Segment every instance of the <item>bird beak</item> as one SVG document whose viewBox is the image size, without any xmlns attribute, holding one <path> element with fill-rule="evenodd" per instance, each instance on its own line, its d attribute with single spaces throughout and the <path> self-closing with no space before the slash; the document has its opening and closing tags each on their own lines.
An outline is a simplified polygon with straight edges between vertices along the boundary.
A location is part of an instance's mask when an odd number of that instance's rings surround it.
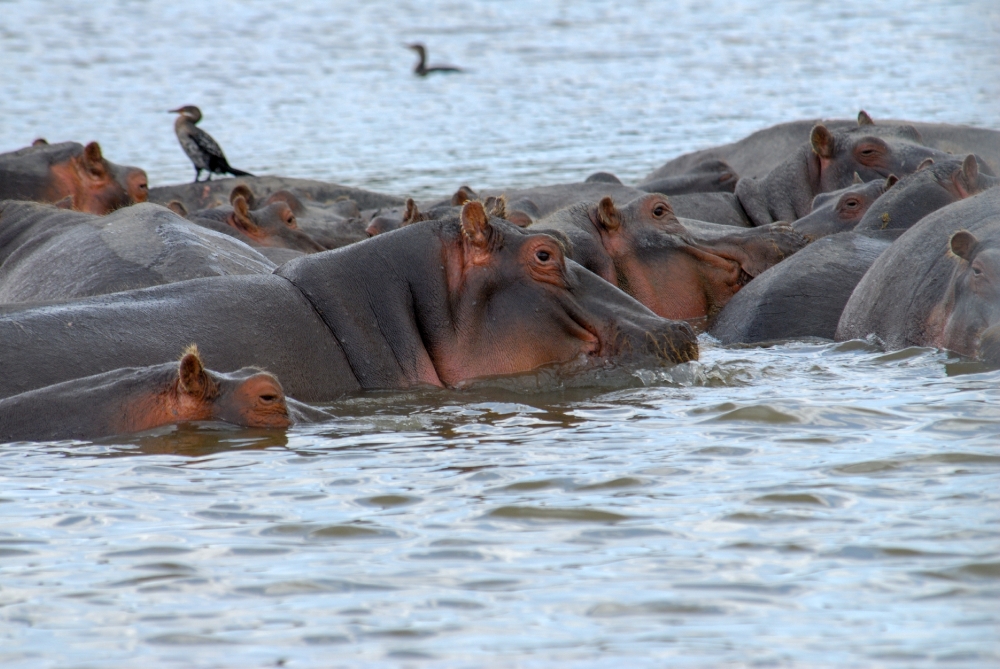
<svg viewBox="0 0 1000 669">
<path fill-rule="evenodd" d="M 167 113 L 181 113 L 181 109 L 179 107 L 178 109 L 168 110 Z"/>
</svg>

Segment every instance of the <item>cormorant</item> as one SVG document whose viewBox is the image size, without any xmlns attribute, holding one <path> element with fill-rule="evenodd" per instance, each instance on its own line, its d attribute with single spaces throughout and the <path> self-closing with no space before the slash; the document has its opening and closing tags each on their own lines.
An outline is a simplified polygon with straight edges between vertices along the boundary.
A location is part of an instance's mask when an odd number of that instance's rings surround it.
<svg viewBox="0 0 1000 669">
<path fill-rule="evenodd" d="M 234 176 L 254 176 L 247 172 L 233 168 L 229 164 L 217 142 L 207 132 L 195 126 L 202 118 L 202 114 L 198 107 L 191 105 L 168 111 L 179 114 L 175 122 L 175 133 L 181 146 L 192 162 L 196 170 L 195 182 L 200 181 L 200 175 L 203 170 L 208 172 L 207 180 L 211 179 L 212 174 L 223 174 L 228 173 Z"/>
<path fill-rule="evenodd" d="M 419 56 L 419 61 L 414 68 L 414 74 L 422 77 L 435 72 L 462 72 L 462 69 L 454 66 L 444 66 L 436 65 L 431 67 L 427 67 L 426 62 L 426 49 L 424 45 L 420 43 L 407 44 L 407 48 L 416 51 Z"/>
</svg>

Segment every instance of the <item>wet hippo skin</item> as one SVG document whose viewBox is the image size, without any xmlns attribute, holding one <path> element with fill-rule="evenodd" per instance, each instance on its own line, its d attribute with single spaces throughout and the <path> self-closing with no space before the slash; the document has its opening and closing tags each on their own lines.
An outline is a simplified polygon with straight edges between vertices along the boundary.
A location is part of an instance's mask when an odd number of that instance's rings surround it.
<svg viewBox="0 0 1000 669">
<path fill-rule="evenodd" d="M 670 364 L 698 357 L 694 334 L 688 324 L 662 319 L 627 295 L 563 256 L 557 241 L 548 235 L 528 234 L 500 219 L 488 219 L 480 203 L 466 203 L 459 221 L 427 221 L 338 250 L 303 257 L 285 264 L 272 275 L 204 278 L 74 302 L 0 314 L 0 337 L 6 342 L 0 353 L 0 397 L 125 366 L 146 366 L 170 360 L 183 347 L 196 341 L 205 353 L 206 366 L 223 372 L 256 365 L 278 375 L 288 393 L 305 401 L 324 401 L 361 389 L 395 389 L 422 385 L 455 386 L 474 378 L 525 371 L 557 363 L 569 374 L 620 360 L 644 364 Z"/>
</svg>

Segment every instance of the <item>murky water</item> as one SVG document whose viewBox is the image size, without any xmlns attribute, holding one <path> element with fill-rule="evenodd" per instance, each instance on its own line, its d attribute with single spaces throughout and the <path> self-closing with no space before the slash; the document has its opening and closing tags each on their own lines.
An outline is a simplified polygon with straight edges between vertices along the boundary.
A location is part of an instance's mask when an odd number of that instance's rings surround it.
<svg viewBox="0 0 1000 669">
<path fill-rule="evenodd" d="M 465 391 L 363 395 L 330 407 L 338 419 L 282 434 L 194 425 L 92 443 L 0 446 L 0 664 L 6 667 L 630 666 L 979 667 L 1000 665 L 1000 372 L 986 372 L 926 348 L 886 354 L 859 343 L 796 342 L 770 348 L 724 349 L 705 338 L 701 360 L 665 373 L 637 372 L 615 385 L 530 392 L 531 381 Z M 731 140 L 771 123 L 811 116 L 851 116 L 862 106 L 874 115 L 1000 126 L 1000 9 L 992 2 L 883 3 L 859 2 L 524 3 L 199 3 L 183 0 L 169 5 L 128 1 L 75 7 L 53 2 L 0 2 L 0 150 L 19 148 L 35 138 L 99 140 L 112 160 L 145 166 L 154 185 L 192 177 L 163 109 L 197 103 L 233 164 L 254 172 L 318 178 L 401 194 L 444 194 L 459 186 L 531 185 L 579 179 L 600 168 L 634 181 L 680 151 Z M 462 65 L 468 74 L 417 80 L 403 43 L 419 38 L 429 43 L 432 59 Z"/>
</svg>

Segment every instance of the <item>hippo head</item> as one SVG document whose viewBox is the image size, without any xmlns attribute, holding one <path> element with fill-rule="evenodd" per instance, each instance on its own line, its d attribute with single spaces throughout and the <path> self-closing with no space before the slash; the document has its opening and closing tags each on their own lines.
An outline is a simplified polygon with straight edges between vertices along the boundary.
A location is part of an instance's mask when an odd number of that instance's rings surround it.
<svg viewBox="0 0 1000 669">
<path fill-rule="evenodd" d="M 863 111 L 859 113 L 857 127 L 846 130 L 830 131 L 824 124 L 818 124 L 811 129 L 810 142 L 814 159 L 813 167 L 818 188 L 813 192 L 826 192 L 836 190 L 850 185 L 856 172 L 864 182 L 886 178 L 891 174 L 904 175 L 914 172 L 926 158 L 946 158 L 948 154 L 925 146 L 920 135 L 914 127 L 907 125 L 876 125 L 869 115 Z"/>
<path fill-rule="evenodd" d="M 905 230 L 912 226 L 925 216 L 954 202 L 971 196 L 997 184 L 997 178 L 980 173 L 976 157 L 970 154 L 963 159 L 952 156 L 937 161 L 926 159 L 916 172 L 905 177 L 890 191 L 884 194 L 864 215 L 854 228 L 858 231 Z"/>
<path fill-rule="evenodd" d="M 644 360 L 654 358 L 677 363 L 698 357 L 693 332 L 685 324 L 665 321 L 566 257 L 562 245 L 549 234 L 529 234 L 499 218 L 490 218 L 480 202 L 469 202 L 463 205 L 459 221 L 444 228 L 443 258 L 454 336 L 433 345 L 430 353 L 442 382 L 451 386 L 471 376 L 488 376 L 521 372 L 556 363 L 604 361 L 633 357 Z"/>
<path fill-rule="evenodd" d="M 281 385 L 274 376 L 255 368 L 245 368 L 232 373 L 224 374 L 205 369 L 196 347 L 192 346 L 185 352 L 178 365 L 177 377 L 170 396 L 174 404 L 170 409 L 175 414 L 170 422 L 194 420 L 219 420 L 247 427 L 286 428 L 291 424 L 285 396 Z"/>
<path fill-rule="evenodd" d="M 608 196 L 595 205 L 588 205 L 589 222 L 600 238 L 600 247 L 591 246 L 580 259 L 585 266 L 631 295 L 662 317 L 685 320 L 704 327 L 724 305 L 753 277 L 805 245 L 805 240 L 783 223 L 745 231 L 734 229 L 732 233 L 714 239 L 695 241 L 678 219 L 665 195 L 651 193 L 632 201 L 619 210 Z"/>
<path fill-rule="evenodd" d="M 407 226 L 348 247 L 289 261 L 274 271 L 299 289 L 335 335 L 361 387 L 401 387 L 424 384 L 455 387 L 479 378 L 528 372 L 544 366 L 558 366 L 560 372 L 573 373 L 612 363 L 647 364 L 677 363 L 698 358 L 696 338 L 689 324 L 661 319 L 637 301 L 565 257 L 563 246 L 552 235 L 527 232 L 500 218 L 489 216 L 482 202 L 466 202 L 456 215 Z"/>
<path fill-rule="evenodd" d="M 66 160 L 58 160 L 51 163 L 52 180 L 52 201 L 57 201 L 68 195 L 72 197 L 74 210 L 102 215 L 137 202 L 146 202 L 148 195 L 148 186 L 145 172 L 141 169 L 116 165 L 104 159 L 98 142 L 91 142 Z M 41 150 L 50 149 L 49 145 L 38 145 Z M 50 148 L 56 148 L 63 145 L 54 145 Z"/>
<path fill-rule="evenodd" d="M 231 196 L 232 211 L 228 213 L 226 221 L 229 225 L 252 240 L 253 244 L 263 247 L 284 248 L 310 253 L 326 250 L 308 235 L 298 229 L 296 218 L 290 206 L 283 201 L 275 201 L 258 209 L 251 210 L 247 195 L 248 190 L 244 185 L 243 190 L 239 187 L 233 189 Z"/>
<path fill-rule="evenodd" d="M 813 200 L 812 211 L 792 224 L 794 229 L 811 240 L 815 240 L 825 236 L 854 229 L 874 202 L 900 180 L 894 175 L 866 183 L 861 181 L 860 176 L 856 174 L 856 183 L 845 188 L 817 195 Z"/>
<path fill-rule="evenodd" d="M 995 333 L 985 334 L 1000 325 L 1000 244 L 991 239 L 980 241 L 970 232 L 962 230 L 952 234 L 949 243 L 949 252 L 958 260 L 947 291 L 950 311 L 944 323 L 941 346 L 967 356 L 973 356 L 978 353 L 982 342 L 986 342 L 986 353 L 992 355 L 997 349 Z"/>
</svg>

